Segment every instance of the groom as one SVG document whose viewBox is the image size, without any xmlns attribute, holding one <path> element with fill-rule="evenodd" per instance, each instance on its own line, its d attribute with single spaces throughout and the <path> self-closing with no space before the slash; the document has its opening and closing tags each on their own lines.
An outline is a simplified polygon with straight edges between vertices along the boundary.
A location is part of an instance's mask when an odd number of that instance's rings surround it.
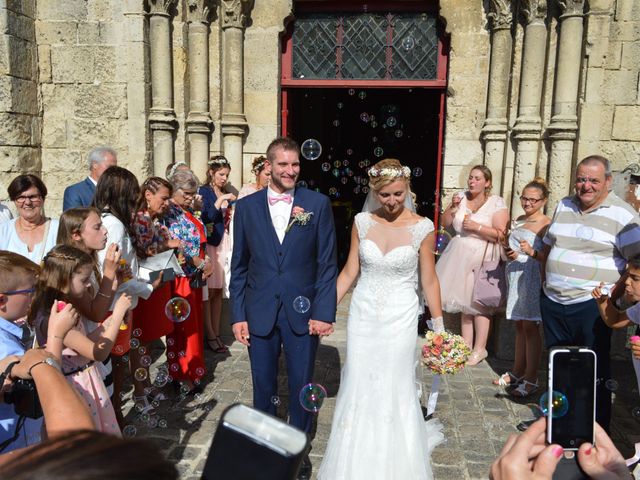
<svg viewBox="0 0 640 480">
<path fill-rule="evenodd" d="M 299 148 L 294 140 L 287 138 L 277 138 L 268 146 L 266 163 L 271 170 L 271 186 L 237 201 L 234 216 L 234 234 L 230 289 L 232 312 L 232 327 L 236 340 L 249 347 L 255 408 L 275 415 L 279 401 L 277 395 L 278 358 L 282 347 L 285 355 L 288 378 L 290 424 L 308 433 L 312 424 L 312 415 L 303 409 L 299 400 L 299 393 L 304 385 L 311 382 L 319 336 L 332 334 L 336 308 L 336 279 L 337 275 L 335 230 L 330 202 L 326 196 L 303 188 L 295 188 L 300 171 Z M 311 473 L 308 458 L 305 463 Z"/>
</svg>

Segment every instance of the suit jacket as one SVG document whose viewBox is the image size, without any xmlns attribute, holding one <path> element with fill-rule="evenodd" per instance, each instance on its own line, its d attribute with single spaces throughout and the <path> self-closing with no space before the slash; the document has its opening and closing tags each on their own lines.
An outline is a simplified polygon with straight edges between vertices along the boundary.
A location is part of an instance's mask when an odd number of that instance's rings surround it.
<svg viewBox="0 0 640 480">
<path fill-rule="evenodd" d="M 96 188 L 96 187 L 92 181 L 87 177 L 82 181 L 67 187 L 64 192 L 63 201 L 63 211 L 73 208 L 91 206 Z"/>
<path fill-rule="evenodd" d="M 305 212 L 314 212 L 306 225 L 294 224 L 286 234 L 281 245 L 278 239 L 267 207 L 267 188 L 243 198 L 236 203 L 234 218 L 234 236 L 231 269 L 230 293 L 232 312 L 231 324 L 247 320 L 250 332 L 262 336 L 267 335 L 274 327 L 280 307 L 284 309 L 290 325 L 297 334 L 308 332 L 308 319 L 334 322 L 336 309 L 336 280 L 337 276 L 336 243 L 333 215 L 328 197 L 303 188 L 296 188 L 293 207 L 302 207 Z M 304 313 L 295 312 L 293 302 L 298 295 L 310 299 L 310 309 Z"/>
</svg>

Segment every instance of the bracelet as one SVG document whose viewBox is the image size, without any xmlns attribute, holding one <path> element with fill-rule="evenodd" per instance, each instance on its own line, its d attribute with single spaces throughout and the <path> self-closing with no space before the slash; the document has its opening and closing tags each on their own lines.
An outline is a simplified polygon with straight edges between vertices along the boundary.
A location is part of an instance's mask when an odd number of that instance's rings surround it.
<svg viewBox="0 0 640 480">
<path fill-rule="evenodd" d="M 0 387 L 4 382 L 4 381 L 7 377 L 11 379 L 11 373 L 13 368 L 16 364 L 20 363 L 19 359 L 18 361 L 14 361 L 8 364 L 8 365 L 4 371 L 0 374 L 0 378 L 1 382 L 0 383 Z"/>
<path fill-rule="evenodd" d="M 111 297 L 111 295 L 108 295 L 99 290 L 97 291 L 97 295 L 99 295 L 105 298 L 110 299 Z"/>
</svg>

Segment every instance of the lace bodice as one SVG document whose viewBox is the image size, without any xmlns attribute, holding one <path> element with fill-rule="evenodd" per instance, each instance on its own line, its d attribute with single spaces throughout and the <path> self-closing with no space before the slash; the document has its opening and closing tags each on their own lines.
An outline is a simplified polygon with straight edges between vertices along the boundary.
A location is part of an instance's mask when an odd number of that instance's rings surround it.
<svg viewBox="0 0 640 480">
<path fill-rule="evenodd" d="M 366 284 L 375 291 L 382 293 L 392 286 L 395 291 L 404 286 L 416 290 L 418 283 L 418 253 L 421 243 L 428 234 L 434 230 L 433 224 L 430 219 L 425 218 L 410 226 L 404 227 L 390 227 L 375 221 L 369 212 L 362 212 L 355 217 L 355 223 L 358 230 L 360 244 L 359 253 L 361 272 L 359 284 Z"/>
</svg>

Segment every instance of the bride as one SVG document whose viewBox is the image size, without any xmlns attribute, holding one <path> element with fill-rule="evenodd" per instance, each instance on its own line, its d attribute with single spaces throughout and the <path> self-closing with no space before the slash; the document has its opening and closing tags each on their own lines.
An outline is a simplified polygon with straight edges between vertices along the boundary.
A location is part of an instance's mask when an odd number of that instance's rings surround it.
<svg viewBox="0 0 640 480">
<path fill-rule="evenodd" d="M 352 296 L 347 327 L 347 358 L 343 368 L 329 442 L 318 474 L 318 479 L 331 480 L 347 479 L 352 480 L 431 479 L 430 452 L 442 439 L 441 426 L 433 421 L 425 423 L 419 402 L 415 372 L 418 313 L 420 308 L 419 289 L 420 284 L 433 316 L 442 318 L 439 282 L 435 272 L 433 248 L 434 243 L 433 222 L 415 213 L 409 181 L 411 172 L 396 159 L 384 159 L 369 169 L 371 191 L 362 213 L 355 217 L 348 260 L 337 281 L 337 295 L 339 303 L 360 274 Z"/>
</svg>

